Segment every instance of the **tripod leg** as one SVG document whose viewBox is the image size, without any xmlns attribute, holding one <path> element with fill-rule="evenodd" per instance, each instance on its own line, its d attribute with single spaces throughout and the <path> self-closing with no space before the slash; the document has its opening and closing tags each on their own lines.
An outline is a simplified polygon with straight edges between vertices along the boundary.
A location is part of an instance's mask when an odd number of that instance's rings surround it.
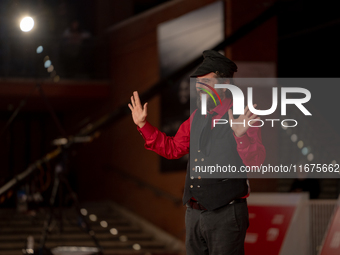
<svg viewBox="0 0 340 255">
<path fill-rule="evenodd" d="M 60 185 L 59 172 L 60 172 L 58 168 L 59 167 L 61 166 L 57 165 L 56 167 L 55 174 L 55 178 L 54 182 L 50 199 L 50 210 L 48 215 L 45 221 L 44 220 L 44 225 L 42 235 L 40 241 L 40 248 L 41 254 L 45 246 L 45 245 L 47 238 L 48 233 L 49 235 L 51 223 L 54 216 L 54 205 L 56 196 Z"/>
<path fill-rule="evenodd" d="M 81 213 L 78 199 L 75 193 L 72 189 L 67 179 L 63 177 L 61 177 L 61 180 L 65 185 L 69 193 L 70 194 L 76 208 L 77 213 L 81 218 L 84 223 L 85 223 L 85 227 L 84 227 L 94 242 L 96 246 L 99 250 L 101 255 L 102 253 L 103 255 L 102 249 L 97 238 L 96 237 L 94 232 L 91 228 L 88 222 L 85 217 Z"/>
</svg>

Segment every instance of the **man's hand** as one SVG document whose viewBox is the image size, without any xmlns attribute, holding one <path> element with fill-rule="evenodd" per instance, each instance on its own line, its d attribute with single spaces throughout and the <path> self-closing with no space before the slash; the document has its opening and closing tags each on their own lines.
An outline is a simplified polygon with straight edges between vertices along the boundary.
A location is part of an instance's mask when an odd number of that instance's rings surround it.
<svg viewBox="0 0 340 255">
<path fill-rule="evenodd" d="M 133 120 L 135 124 L 139 126 L 139 128 L 141 128 L 145 125 L 146 121 L 147 113 L 147 103 L 145 103 L 143 107 L 142 107 L 139 96 L 137 91 L 133 91 L 133 96 L 131 96 L 131 104 L 128 104 L 129 108 L 131 109 L 132 115 Z"/>
<path fill-rule="evenodd" d="M 248 125 L 248 121 L 254 119 L 259 119 L 261 118 L 256 116 L 258 115 L 253 114 L 249 111 L 248 106 L 246 106 L 244 111 L 244 115 L 240 115 L 239 118 L 235 119 L 233 118 L 233 114 L 231 109 L 228 110 L 229 117 L 229 121 L 230 125 L 232 121 L 232 123 L 239 122 L 236 124 L 233 124 L 232 127 L 231 127 L 237 137 L 240 137 L 244 135 L 247 131 L 250 126 Z M 258 104 L 254 104 L 254 109 L 257 105 Z M 243 122 L 245 122 L 244 124 L 243 126 Z M 239 125 L 238 123 L 242 123 L 240 124 Z"/>
</svg>

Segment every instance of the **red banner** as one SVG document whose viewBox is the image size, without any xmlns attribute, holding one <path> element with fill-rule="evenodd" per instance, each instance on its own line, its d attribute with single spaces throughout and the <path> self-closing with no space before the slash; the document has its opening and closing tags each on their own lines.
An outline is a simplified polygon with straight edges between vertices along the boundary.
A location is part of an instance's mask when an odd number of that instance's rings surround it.
<svg viewBox="0 0 340 255">
<path fill-rule="evenodd" d="M 338 207 L 335 215 L 330 226 L 330 228 L 327 234 L 324 244 L 322 248 L 321 255 L 339 255 L 340 253 L 340 211 L 339 207 Z"/>
<path fill-rule="evenodd" d="M 264 255 L 262 254 L 278 255 L 280 251 L 286 233 L 295 210 L 295 206 L 256 206 L 248 205 L 249 215 L 249 220 L 250 224 L 246 234 L 245 245 L 245 254 L 250 255 Z"/>
</svg>

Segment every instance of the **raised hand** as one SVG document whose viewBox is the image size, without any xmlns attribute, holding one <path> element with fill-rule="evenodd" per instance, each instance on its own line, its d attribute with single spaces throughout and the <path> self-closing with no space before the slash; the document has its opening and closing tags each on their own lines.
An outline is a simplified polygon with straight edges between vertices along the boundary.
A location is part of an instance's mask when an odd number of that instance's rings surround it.
<svg viewBox="0 0 340 255">
<path fill-rule="evenodd" d="M 134 123 L 137 125 L 141 128 L 145 125 L 146 121 L 147 113 L 147 103 L 145 103 L 143 107 L 142 107 L 139 96 L 137 91 L 133 91 L 133 96 L 131 96 L 131 104 L 129 103 L 128 105 L 131 110 Z"/>
<path fill-rule="evenodd" d="M 237 119 L 234 119 L 233 114 L 231 109 L 228 110 L 229 118 L 229 123 L 236 123 L 234 122 L 243 123 L 244 121 L 244 125 L 242 124 L 233 124 L 231 127 L 237 137 L 240 137 L 244 135 L 247 131 L 250 126 L 248 125 L 248 121 L 254 119 L 259 119 L 261 118 L 256 116 L 258 115 L 253 114 L 249 111 L 248 106 L 246 106 L 244 112 L 244 114 L 239 116 Z M 258 105 L 257 104 L 253 104 L 254 108 Z"/>
</svg>

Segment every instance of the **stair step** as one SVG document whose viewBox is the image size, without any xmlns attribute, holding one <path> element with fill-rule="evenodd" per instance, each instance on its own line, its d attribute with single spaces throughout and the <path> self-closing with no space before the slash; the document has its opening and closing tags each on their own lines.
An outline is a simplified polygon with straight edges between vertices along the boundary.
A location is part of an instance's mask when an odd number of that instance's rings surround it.
<svg viewBox="0 0 340 255">
<path fill-rule="evenodd" d="M 175 252 L 173 251 L 169 251 L 162 249 L 146 249 L 148 250 L 143 249 L 139 250 L 121 249 L 105 249 L 103 250 L 105 255 L 181 255 L 182 253 Z M 0 255 L 21 255 L 23 254 L 21 250 L 16 250 L 10 249 L 12 250 L 0 250 Z"/>
<path fill-rule="evenodd" d="M 165 248 L 165 245 L 159 242 L 155 241 L 126 241 L 124 242 L 116 240 L 117 241 L 100 241 L 100 245 L 105 249 L 132 249 L 133 245 L 139 244 L 141 248 L 146 249 L 160 249 Z M 55 240 L 51 240 L 47 239 L 45 246 L 48 248 L 59 246 L 84 246 L 88 247 L 94 245 L 92 240 Z M 0 246 L 0 250 L 13 249 L 11 248 L 21 249 L 25 247 L 25 243 L 16 243 L 8 242 L 10 243 L 5 243 Z M 35 247 L 39 247 L 39 242 L 35 242 Z"/>
<path fill-rule="evenodd" d="M 42 229 L 42 228 L 29 227 L 20 229 L 15 229 L 8 227 L 4 227 L 6 228 L 2 228 L 0 232 L 0 237 L 1 235 L 22 234 L 34 234 L 41 233 Z M 139 227 L 135 226 L 118 226 L 114 228 L 117 229 L 118 233 L 138 233 L 142 231 Z M 76 233 L 83 231 L 80 227 L 76 226 L 66 226 L 63 228 L 63 232 L 71 234 Z M 97 233 L 103 233 L 108 232 L 108 229 L 105 229 L 101 227 L 92 227 L 92 230 Z M 60 229 L 56 228 L 51 233 L 55 233 L 59 231 L 59 230 Z"/>
<path fill-rule="evenodd" d="M 179 254 L 166 245 L 167 241 L 160 241 L 156 235 L 158 232 L 147 233 L 139 225 L 139 221 L 132 220 L 125 216 L 125 212 L 109 203 L 109 206 L 88 206 L 84 207 L 87 211 L 86 218 L 95 234 L 106 255 L 120 254 L 161 255 L 177 255 Z M 36 212 L 32 211 L 26 214 L 19 213 L 14 209 L 2 209 L 0 212 L 0 255 L 9 255 L 22 254 L 22 250 L 26 245 L 28 235 L 33 235 L 35 243 L 35 248 L 39 247 L 39 244 L 44 224 L 49 212 L 48 208 Z M 94 247 L 94 242 L 84 229 L 80 227 L 81 219 L 75 210 L 71 208 L 65 208 L 62 214 L 62 232 L 60 232 L 60 222 L 56 218 L 52 220 L 53 231 L 48 235 L 45 246 L 49 248 L 60 246 L 75 246 Z M 90 221 L 90 214 L 96 215 L 96 221 Z M 107 226 L 102 227 L 101 221 L 106 221 Z M 58 210 L 55 210 L 55 216 L 59 217 Z"/>
<path fill-rule="evenodd" d="M 79 233 L 71 234 L 63 233 L 60 235 L 49 235 L 48 238 L 49 240 L 60 239 L 90 239 L 89 235 L 86 233 Z M 1 243 L 8 242 L 25 242 L 27 239 L 28 235 L 19 234 L 17 235 L 0 235 L 0 245 L 1 247 Z M 151 240 L 153 239 L 152 235 L 145 233 L 126 233 L 125 235 L 128 239 L 129 240 Z M 119 235 L 113 235 L 109 233 L 96 233 L 96 237 L 100 240 L 117 240 L 119 239 Z M 41 234 L 34 234 L 36 235 L 32 235 L 35 241 L 36 240 L 40 240 L 41 236 Z"/>
<path fill-rule="evenodd" d="M 38 219 L 33 221 L 28 219 L 22 219 L 18 220 L 13 221 L 13 220 L 8 221 L 4 221 L 0 222 L 0 228 L 7 226 L 5 225 L 17 226 L 19 227 L 29 225 L 36 225 L 43 226 L 45 220 L 43 219 Z M 108 224 L 109 225 L 126 225 L 130 224 L 128 220 L 124 219 L 117 219 L 114 218 L 110 219 L 105 219 L 105 220 Z M 64 225 L 65 224 L 72 224 L 76 225 L 78 223 L 77 219 L 71 218 L 73 219 L 65 219 L 62 221 Z M 100 224 L 100 222 L 99 220 L 95 222 L 91 221 L 88 221 L 92 224 Z"/>
</svg>

